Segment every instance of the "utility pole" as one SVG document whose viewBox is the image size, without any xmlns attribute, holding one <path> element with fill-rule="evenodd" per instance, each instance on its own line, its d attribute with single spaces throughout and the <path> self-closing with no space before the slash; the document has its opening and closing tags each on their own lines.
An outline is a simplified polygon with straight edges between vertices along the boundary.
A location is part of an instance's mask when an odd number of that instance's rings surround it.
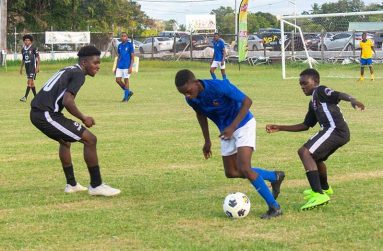
<svg viewBox="0 0 383 251">
<path fill-rule="evenodd" d="M 235 40 L 237 40 L 238 30 L 238 20 L 237 5 L 237 0 L 235 0 L 234 12 L 235 14 Z"/>
<path fill-rule="evenodd" d="M 6 49 L 7 33 L 7 0 L 0 0 L 0 50 L 4 50 Z"/>
</svg>

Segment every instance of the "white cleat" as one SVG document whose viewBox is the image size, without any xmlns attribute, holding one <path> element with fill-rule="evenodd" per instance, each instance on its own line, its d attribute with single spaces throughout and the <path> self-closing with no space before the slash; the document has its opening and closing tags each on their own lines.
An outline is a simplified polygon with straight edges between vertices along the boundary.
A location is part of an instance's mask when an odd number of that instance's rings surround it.
<svg viewBox="0 0 383 251">
<path fill-rule="evenodd" d="M 118 189 L 113 188 L 108 185 L 104 184 L 102 184 L 94 188 L 90 186 L 88 187 L 88 191 L 89 195 L 96 196 L 96 195 L 103 196 L 114 196 L 120 194 L 121 191 Z"/>
<path fill-rule="evenodd" d="M 66 186 L 64 192 L 67 193 L 72 193 L 84 191 L 88 190 L 88 189 L 77 182 L 78 183 L 74 186 L 70 185 L 71 184 L 66 184 Z"/>
</svg>

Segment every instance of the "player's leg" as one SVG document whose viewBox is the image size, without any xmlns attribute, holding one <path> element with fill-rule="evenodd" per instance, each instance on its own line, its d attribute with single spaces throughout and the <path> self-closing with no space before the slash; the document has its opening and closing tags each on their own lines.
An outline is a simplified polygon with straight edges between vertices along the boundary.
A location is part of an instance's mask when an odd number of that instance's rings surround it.
<svg viewBox="0 0 383 251">
<path fill-rule="evenodd" d="M 78 183 L 75 178 L 73 166 L 72 162 L 70 148 L 72 143 L 59 140 L 59 155 L 62 166 L 66 179 L 67 184 L 64 190 L 65 193 L 72 193 L 76 192 L 85 191 L 87 190 L 87 188 Z"/>
<path fill-rule="evenodd" d="M 120 190 L 111 187 L 102 183 L 102 180 L 98 161 L 97 150 L 97 137 L 88 130 L 84 130 L 81 136 L 81 141 L 84 145 L 84 159 L 87 165 L 90 176 L 90 185 L 88 191 L 90 195 L 112 196 L 120 194 Z"/>
<path fill-rule="evenodd" d="M 364 71 L 365 63 L 365 59 L 361 59 L 361 65 L 360 72 L 360 76 L 359 80 L 362 81 L 364 80 Z"/>
<path fill-rule="evenodd" d="M 374 70 L 372 64 L 372 59 L 369 59 L 369 67 L 371 78 L 371 80 L 374 80 Z"/>
<path fill-rule="evenodd" d="M 116 77 L 116 79 L 115 79 L 117 84 L 121 87 L 122 90 L 125 90 L 125 85 L 123 81 L 122 82 L 122 77 Z"/>
<path fill-rule="evenodd" d="M 248 146 L 245 146 L 237 148 L 237 166 L 241 173 L 247 178 L 267 204 L 269 209 L 266 213 L 261 216 L 262 219 L 268 219 L 274 217 L 280 216 L 282 213 L 280 206 L 275 199 L 265 182 L 261 175 L 254 171 L 251 167 L 251 159 L 253 148 Z"/>
<path fill-rule="evenodd" d="M 218 62 L 217 61 L 213 61 L 210 67 L 210 74 L 212 78 L 212 79 L 216 79 L 215 71 L 218 66 Z"/>
<path fill-rule="evenodd" d="M 124 94 L 124 101 L 127 102 L 128 102 L 131 97 L 133 94 L 134 93 L 130 90 L 129 86 L 129 82 L 130 74 L 128 73 L 128 69 L 124 69 L 123 71 L 123 75 L 125 87 Z"/>
<path fill-rule="evenodd" d="M 324 193 L 325 193 L 328 195 L 332 195 L 333 193 L 333 189 L 328 185 L 327 176 L 327 168 L 324 162 L 322 161 L 316 161 L 317 165 L 319 174 L 319 176 L 321 187 Z M 307 189 L 303 191 L 303 193 L 306 199 L 310 198 L 312 196 L 313 192 L 313 190 L 311 189 Z"/>
<path fill-rule="evenodd" d="M 224 61 L 222 65 L 222 61 L 220 65 L 221 74 L 223 79 L 227 79 L 226 73 L 225 70 L 225 65 L 226 65 Z"/>
<path fill-rule="evenodd" d="M 20 99 L 21 102 L 26 102 L 27 99 L 30 91 L 31 90 L 30 86 L 30 82 L 31 78 L 30 80 L 29 75 L 27 75 L 27 84 L 24 96 L 21 98 Z"/>
<path fill-rule="evenodd" d="M 245 178 L 245 176 L 238 170 L 236 162 L 237 162 L 237 155 L 235 152 L 235 154 L 228 156 L 222 156 L 223 163 L 224 167 L 225 175 L 227 178 Z"/>
</svg>

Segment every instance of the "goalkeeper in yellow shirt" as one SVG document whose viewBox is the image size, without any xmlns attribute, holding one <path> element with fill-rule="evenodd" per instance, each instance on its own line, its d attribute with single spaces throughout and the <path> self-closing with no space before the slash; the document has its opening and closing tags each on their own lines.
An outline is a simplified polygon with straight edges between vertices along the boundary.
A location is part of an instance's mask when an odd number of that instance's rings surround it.
<svg viewBox="0 0 383 251">
<path fill-rule="evenodd" d="M 373 53 L 376 54 L 373 41 L 369 39 L 367 39 L 367 34 L 364 32 L 362 35 L 362 41 L 360 41 L 361 55 L 360 63 L 361 63 L 360 79 L 358 80 L 363 81 L 364 79 L 364 67 L 367 65 L 369 67 L 371 76 L 371 80 L 374 80 L 374 70 L 372 64 L 372 59 Z"/>
</svg>

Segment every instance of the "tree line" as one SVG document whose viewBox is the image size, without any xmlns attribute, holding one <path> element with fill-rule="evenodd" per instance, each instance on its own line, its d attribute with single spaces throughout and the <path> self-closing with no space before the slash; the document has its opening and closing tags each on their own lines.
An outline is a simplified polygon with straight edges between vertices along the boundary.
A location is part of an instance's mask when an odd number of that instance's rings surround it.
<svg viewBox="0 0 383 251">
<path fill-rule="evenodd" d="M 25 32 L 38 32 L 50 30 L 75 31 L 80 31 L 87 30 L 101 32 L 112 32 L 116 34 L 120 31 L 127 31 L 131 34 L 137 36 L 155 35 L 161 30 L 158 30 L 158 21 L 151 18 L 143 11 L 137 2 L 124 0 L 13 0 L 8 2 L 7 10 L 8 32 L 11 33 L 15 30 Z M 366 5 L 362 0 L 339 0 L 338 2 L 330 3 L 325 3 L 321 5 L 314 3 L 311 10 L 302 12 L 302 14 L 313 14 L 383 10 L 383 3 Z M 234 34 L 235 30 L 235 19 L 234 8 L 221 6 L 210 13 L 216 15 L 217 30 L 223 34 Z M 258 12 L 254 13 L 250 12 L 248 15 L 248 33 L 256 33 L 260 28 L 279 27 L 278 19 L 270 13 Z M 317 18 L 310 26 L 303 28 L 316 30 L 322 26 L 327 29 L 340 30 L 344 30 L 347 28 L 342 26 L 341 18 L 338 17 L 334 23 L 334 19 Z M 172 19 L 163 22 L 162 28 L 166 30 L 173 30 L 174 26 L 177 22 Z M 382 16 L 365 17 L 365 21 L 382 21 Z M 185 25 L 179 25 L 179 30 L 185 30 Z M 349 17 L 347 20 L 352 21 Z"/>
</svg>

